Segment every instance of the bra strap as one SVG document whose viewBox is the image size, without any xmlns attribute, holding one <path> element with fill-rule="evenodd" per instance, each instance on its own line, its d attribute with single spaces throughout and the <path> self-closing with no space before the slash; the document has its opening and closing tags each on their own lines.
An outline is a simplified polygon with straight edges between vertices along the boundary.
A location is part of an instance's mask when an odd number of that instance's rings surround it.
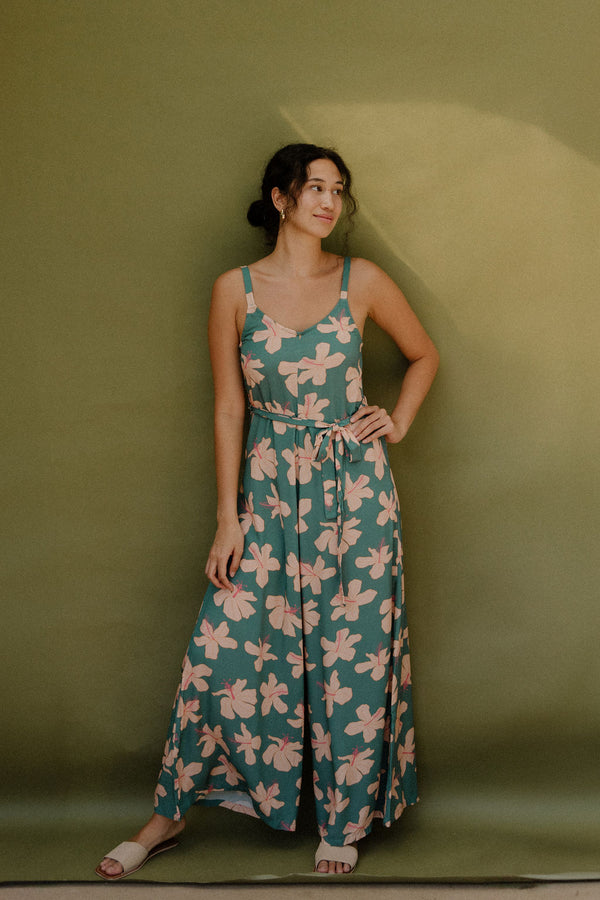
<svg viewBox="0 0 600 900">
<path fill-rule="evenodd" d="M 250 274 L 248 266 L 243 266 L 241 267 L 243 275 L 247 307 L 247 312 L 251 313 L 256 310 L 256 306 L 253 295 L 253 288 Z"/>
<path fill-rule="evenodd" d="M 340 299 L 347 299 L 348 293 L 348 288 L 350 269 L 351 257 L 345 257 L 344 261 L 342 282 Z"/>
</svg>

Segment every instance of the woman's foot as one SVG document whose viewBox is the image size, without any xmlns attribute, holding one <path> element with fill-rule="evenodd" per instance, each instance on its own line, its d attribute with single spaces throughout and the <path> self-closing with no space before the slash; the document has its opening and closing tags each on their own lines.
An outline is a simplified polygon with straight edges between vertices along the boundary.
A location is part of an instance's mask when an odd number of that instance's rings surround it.
<svg viewBox="0 0 600 900">
<path fill-rule="evenodd" d="M 155 813 L 135 836 L 131 840 L 140 844 L 149 851 L 157 845 L 181 833 L 185 826 L 185 820 L 175 821 Z M 98 868 L 108 876 L 114 876 L 122 873 L 123 865 L 110 857 L 104 857 Z"/>
<path fill-rule="evenodd" d="M 316 871 L 320 873 L 350 873 L 351 866 L 347 863 L 343 863 L 330 860 L 323 860 L 317 865 Z"/>
<path fill-rule="evenodd" d="M 346 874 L 352 872 L 356 866 L 358 855 L 356 843 L 339 847 L 328 844 L 325 840 L 321 840 L 315 855 L 315 871 L 319 873 L 332 874 Z"/>
</svg>

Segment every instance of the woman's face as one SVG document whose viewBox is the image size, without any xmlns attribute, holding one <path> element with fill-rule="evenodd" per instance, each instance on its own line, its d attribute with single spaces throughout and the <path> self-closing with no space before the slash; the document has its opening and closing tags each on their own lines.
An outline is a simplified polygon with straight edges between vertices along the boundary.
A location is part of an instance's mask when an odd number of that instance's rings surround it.
<svg viewBox="0 0 600 900">
<path fill-rule="evenodd" d="M 338 220 L 342 210 L 343 183 L 341 174 L 334 163 L 327 159 L 318 159 L 309 164 L 307 171 L 307 179 L 301 190 L 296 202 L 296 206 L 290 210 L 289 221 L 293 227 L 310 233 L 321 238 L 330 234 Z"/>
</svg>

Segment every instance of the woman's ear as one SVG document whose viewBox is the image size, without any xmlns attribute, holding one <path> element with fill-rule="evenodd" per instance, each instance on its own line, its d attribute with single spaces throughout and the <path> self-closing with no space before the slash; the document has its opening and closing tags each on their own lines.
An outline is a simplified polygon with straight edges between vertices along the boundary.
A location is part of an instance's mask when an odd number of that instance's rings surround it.
<svg viewBox="0 0 600 900">
<path fill-rule="evenodd" d="M 272 201 L 276 209 L 280 213 L 286 209 L 287 205 L 287 197 L 278 187 L 274 187 L 271 192 Z"/>
</svg>

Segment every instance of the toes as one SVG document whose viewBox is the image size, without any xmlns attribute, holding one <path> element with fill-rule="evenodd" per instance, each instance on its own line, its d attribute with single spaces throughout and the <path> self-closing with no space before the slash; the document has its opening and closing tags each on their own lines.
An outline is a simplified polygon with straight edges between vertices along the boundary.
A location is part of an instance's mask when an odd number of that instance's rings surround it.
<svg viewBox="0 0 600 900">
<path fill-rule="evenodd" d="M 100 865 L 100 869 L 107 875 L 114 875 L 121 874 L 123 870 L 122 865 L 117 861 L 107 857 L 103 859 Z"/>
<path fill-rule="evenodd" d="M 321 860 L 317 867 L 316 871 L 321 873 L 334 874 L 342 874 L 349 873 L 351 868 L 349 864 L 340 862 Z"/>
</svg>

